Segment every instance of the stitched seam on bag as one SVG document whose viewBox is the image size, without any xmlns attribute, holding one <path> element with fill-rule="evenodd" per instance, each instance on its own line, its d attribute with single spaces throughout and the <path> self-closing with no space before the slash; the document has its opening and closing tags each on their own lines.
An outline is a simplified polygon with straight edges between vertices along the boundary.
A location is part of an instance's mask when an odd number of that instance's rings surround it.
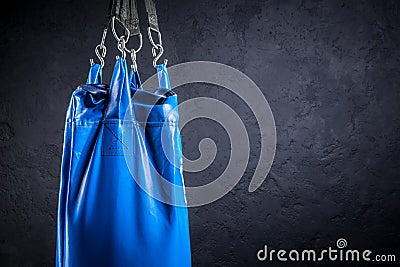
<svg viewBox="0 0 400 267">
<path fill-rule="evenodd" d="M 121 124 L 119 125 L 129 124 L 141 126 L 145 125 L 146 126 L 172 126 L 177 125 L 177 122 L 147 122 L 131 121 L 113 120 L 106 120 L 102 122 L 104 123 L 102 124 Z"/>
<path fill-rule="evenodd" d="M 66 124 L 68 126 L 73 126 L 71 125 L 80 126 L 97 126 L 103 124 L 121 124 L 121 125 L 125 124 L 129 124 L 141 126 L 152 127 L 172 126 L 176 126 L 178 124 L 175 122 L 136 122 L 138 121 L 132 122 L 133 121 L 127 122 L 129 121 L 113 122 L 108 121 L 106 122 L 94 122 L 74 121 L 67 121 Z"/>
<path fill-rule="evenodd" d="M 73 126 L 71 125 L 80 126 L 94 126 L 98 125 L 97 126 L 101 124 L 101 122 L 93 122 L 77 121 L 68 121 L 67 120 L 66 125 Z"/>
</svg>

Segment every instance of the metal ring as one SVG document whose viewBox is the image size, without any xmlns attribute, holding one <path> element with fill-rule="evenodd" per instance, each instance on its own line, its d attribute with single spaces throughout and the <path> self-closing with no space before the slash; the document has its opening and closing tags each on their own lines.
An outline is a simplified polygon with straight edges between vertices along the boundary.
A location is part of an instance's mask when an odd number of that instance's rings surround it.
<svg viewBox="0 0 400 267">
<path fill-rule="evenodd" d="M 139 38 L 139 47 L 136 49 L 134 49 L 136 53 L 140 51 L 142 48 L 143 42 L 143 38 L 141 33 L 138 34 Z M 129 53 L 130 53 L 132 49 L 130 51 L 128 48 L 124 48 L 126 49 L 125 51 Z"/>
</svg>

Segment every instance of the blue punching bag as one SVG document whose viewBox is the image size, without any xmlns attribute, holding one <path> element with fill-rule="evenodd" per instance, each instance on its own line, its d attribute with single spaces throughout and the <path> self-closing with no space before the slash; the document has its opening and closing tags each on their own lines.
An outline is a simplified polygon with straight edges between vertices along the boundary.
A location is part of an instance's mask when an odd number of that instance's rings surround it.
<svg viewBox="0 0 400 267">
<path fill-rule="evenodd" d="M 160 87 L 152 92 L 142 90 L 138 73 L 129 75 L 125 58 L 117 58 L 110 86 L 101 84 L 101 67 L 97 64 L 92 65 L 86 85 L 81 85 L 73 92 L 67 112 L 65 128 L 58 209 L 57 232 L 56 266 L 62 267 L 71 266 L 83 267 L 90 266 L 113 266 L 184 267 L 191 266 L 189 229 L 187 208 L 164 203 L 154 198 L 148 191 L 153 190 L 166 192 L 170 198 L 185 199 L 184 190 L 167 190 L 158 187 L 156 172 L 173 184 L 183 187 L 181 142 L 178 127 L 177 96 L 170 88 L 168 74 L 164 65 L 156 65 Z M 138 179 L 152 185 L 145 189 L 137 183 Z M 144 108 L 148 110 L 148 117 L 138 113 Z M 149 98 L 156 98 L 155 103 L 147 103 Z M 134 164 L 133 168 L 128 167 L 129 163 Z M 126 128 L 132 129 L 126 133 Z"/>
</svg>

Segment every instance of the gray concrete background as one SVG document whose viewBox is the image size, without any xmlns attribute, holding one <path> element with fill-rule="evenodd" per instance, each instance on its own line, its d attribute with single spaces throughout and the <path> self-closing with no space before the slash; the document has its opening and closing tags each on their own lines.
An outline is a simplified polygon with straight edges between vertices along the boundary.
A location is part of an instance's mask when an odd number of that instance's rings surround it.
<svg viewBox="0 0 400 267">
<path fill-rule="evenodd" d="M 400 160 L 400 5 L 398 1 L 328 1 L 322 0 L 220 1 L 185 1 L 158 1 L 158 11 L 167 58 L 171 65 L 187 61 L 202 60 L 221 62 L 241 70 L 256 82 L 269 102 L 275 117 L 278 137 L 276 158 L 268 178 L 256 192 L 248 193 L 247 188 L 256 165 L 259 151 L 259 136 L 254 117 L 242 101 L 222 88 L 205 85 L 184 86 L 177 89 L 181 101 L 198 96 L 214 97 L 232 106 L 244 121 L 251 139 L 251 158 L 245 175 L 233 191 L 218 201 L 207 206 L 190 209 L 190 224 L 193 266 L 281 266 L 278 262 L 257 264 L 256 252 L 266 244 L 272 248 L 311 248 L 322 249 L 334 245 L 338 237 L 346 238 L 350 248 L 368 248 L 377 253 L 398 254 L 400 246 L 399 218 Z M 57 198 L 65 111 L 71 94 L 76 85 L 85 81 L 94 46 L 99 42 L 108 1 L 42 1 L 3 3 L 1 10 L 0 45 L 1 72 L 0 102 L 0 266 L 50 266 L 54 265 Z M 222 172 L 227 162 L 228 138 L 222 127 L 214 122 L 198 119 L 183 128 L 182 135 L 185 156 L 193 159 L 199 156 L 197 145 L 202 138 L 209 137 L 215 140 L 220 150 L 214 163 L 204 172 L 184 175 L 187 184 L 198 185 L 212 180 Z M 143 80 L 152 74 L 150 47 L 145 37 L 145 46 L 138 58 Z M 116 53 L 115 44 L 110 37 L 105 76 L 109 77 Z M 141 17 L 145 15 L 141 4 Z M 360 263 L 351 266 L 364 266 Z"/>
</svg>

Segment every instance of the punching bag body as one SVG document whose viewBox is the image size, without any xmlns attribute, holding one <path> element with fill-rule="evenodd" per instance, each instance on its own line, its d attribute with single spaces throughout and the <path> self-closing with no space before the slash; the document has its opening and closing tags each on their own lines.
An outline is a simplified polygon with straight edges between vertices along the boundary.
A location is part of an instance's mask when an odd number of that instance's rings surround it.
<svg viewBox="0 0 400 267">
<path fill-rule="evenodd" d="M 108 266 L 182 267 L 191 266 L 190 245 L 187 208 L 167 204 L 152 197 L 149 192 L 160 191 L 172 198 L 185 198 L 184 190 L 170 190 L 159 186 L 157 174 L 173 184 L 183 187 L 181 142 L 178 128 L 177 95 L 170 90 L 167 70 L 164 65 L 156 65 L 160 85 L 164 88 L 150 92 L 142 90 L 137 72 L 129 75 L 125 58 L 117 58 L 110 86 L 101 84 L 101 68 L 96 64 L 92 65 L 86 85 L 81 85 L 73 92 L 67 112 L 65 128 L 60 185 L 57 228 L 56 266 L 62 267 L 71 266 Z M 144 121 L 140 113 L 145 108 L 148 113 Z M 158 99 L 149 104 L 148 99 Z"/>
</svg>

